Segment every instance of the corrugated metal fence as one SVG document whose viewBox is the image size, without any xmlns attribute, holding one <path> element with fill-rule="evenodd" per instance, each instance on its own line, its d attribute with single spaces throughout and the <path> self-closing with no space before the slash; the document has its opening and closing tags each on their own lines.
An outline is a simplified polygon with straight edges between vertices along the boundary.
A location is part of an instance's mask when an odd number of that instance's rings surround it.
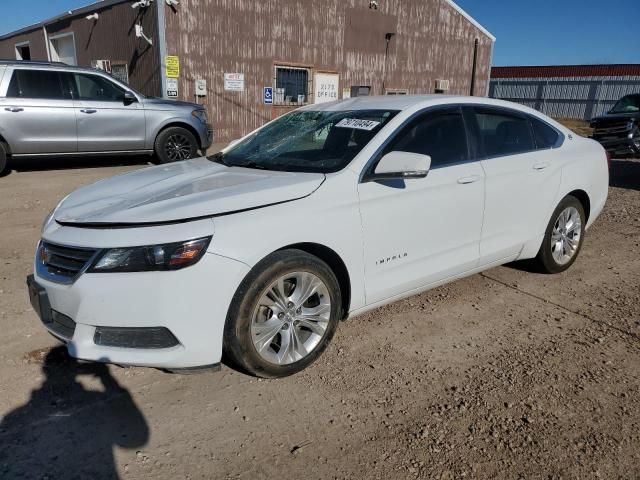
<svg viewBox="0 0 640 480">
<path fill-rule="evenodd" d="M 605 113 L 611 109 L 617 100 L 627 94 L 640 93 L 640 76 L 625 76 L 609 77 L 560 77 L 538 78 L 492 78 L 490 82 L 489 97 L 506 100 L 528 106 L 556 118 L 569 118 L 587 120 Z"/>
</svg>

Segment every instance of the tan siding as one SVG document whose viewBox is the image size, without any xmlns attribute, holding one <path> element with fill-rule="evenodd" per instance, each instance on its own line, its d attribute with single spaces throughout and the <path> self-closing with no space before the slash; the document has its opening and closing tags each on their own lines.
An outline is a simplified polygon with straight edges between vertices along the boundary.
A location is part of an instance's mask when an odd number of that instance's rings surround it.
<svg viewBox="0 0 640 480">
<path fill-rule="evenodd" d="M 7 60 L 16 60 L 15 49 L 15 44 L 29 41 L 32 60 L 47 60 L 47 53 L 45 45 L 43 29 L 41 28 L 3 40 L 0 40 L 0 59 Z"/>
<path fill-rule="evenodd" d="M 92 60 L 126 61 L 129 69 L 129 83 L 144 94 L 157 96 L 161 94 L 160 77 L 160 66 L 157 42 L 157 27 L 155 7 L 144 10 L 132 9 L 130 3 L 124 3 L 104 8 L 96 7 L 91 13 L 96 12 L 100 15 L 98 21 L 90 21 L 85 18 L 87 14 L 69 17 L 46 26 L 49 37 L 68 32 L 74 33 L 78 65 L 89 67 Z M 15 59 L 14 44 L 31 39 L 32 60 L 47 60 L 47 55 L 42 27 L 38 27 L 35 31 L 0 40 L 0 56 L 4 59 Z M 150 46 L 143 40 L 135 37 L 135 24 L 141 22 L 146 35 L 155 39 L 154 46 Z"/>
<path fill-rule="evenodd" d="M 491 40 L 476 27 L 443 0 L 407 0 L 400 2 L 380 2 L 381 8 L 376 11 L 367 8 L 369 2 L 352 0 L 299 1 L 293 0 L 184 0 L 176 10 L 166 9 L 167 54 L 181 56 L 180 98 L 194 101 L 194 80 L 201 77 L 207 80 L 208 96 L 202 100 L 207 107 L 216 131 L 216 140 L 231 140 L 249 131 L 290 108 L 262 106 L 262 87 L 273 85 L 274 64 L 289 64 L 309 66 L 318 71 L 333 71 L 340 74 L 340 88 L 356 85 L 371 85 L 375 94 L 381 94 L 385 67 L 385 32 L 397 33 L 390 43 L 386 80 L 386 88 L 408 89 L 410 93 L 434 93 L 435 79 L 448 79 L 451 83 L 451 94 L 468 94 L 470 88 L 474 39 L 480 39 L 475 93 L 486 93 L 490 64 Z M 223 75 L 226 71 L 245 74 L 245 92 L 227 92 L 223 90 Z"/>
<path fill-rule="evenodd" d="M 130 4 L 126 3 L 103 9 L 96 8 L 95 12 L 99 13 L 99 19 L 95 21 L 86 20 L 84 16 L 58 22 L 47 26 L 47 30 L 50 36 L 74 31 L 78 65 L 90 66 L 92 60 L 100 60 L 123 61 L 127 63 L 129 71 L 129 83 L 144 94 L 156 96 L 160 94 L 159 57 L 157 45 L 157 32 L 155 8 L 143 10 L 131 8 Z M 145 34 L 156 40 L 154 47 L 150 45 L 144 40 L 135 37 L 135 23 L 142 23 Z"/>
</svg>

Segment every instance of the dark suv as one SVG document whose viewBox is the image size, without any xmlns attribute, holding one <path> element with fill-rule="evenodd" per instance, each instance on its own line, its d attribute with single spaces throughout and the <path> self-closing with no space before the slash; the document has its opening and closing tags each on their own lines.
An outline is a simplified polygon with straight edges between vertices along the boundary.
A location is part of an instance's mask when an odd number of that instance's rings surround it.
<svg viewBox="0 0 640 480">
<path fill-rule="evenodd" d="M 613 156 L 640 156 L 640 94 L 632 94 L 621 98 L 607 114 L 591 120 L 591 127 L 594 129 L 592 138 L 602 144 L 605 149 Z"/>
</svg>

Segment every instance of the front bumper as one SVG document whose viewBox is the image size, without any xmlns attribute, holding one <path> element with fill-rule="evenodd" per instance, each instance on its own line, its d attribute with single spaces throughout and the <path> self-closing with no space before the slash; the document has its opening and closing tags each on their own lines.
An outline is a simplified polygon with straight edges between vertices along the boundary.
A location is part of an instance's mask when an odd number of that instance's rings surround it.
<svg viewBox="0 0 640 480">
<path fill-rule="evenodd" d="M 627 156 L 640 155 L 640 138 L 635 137 L 630 139 L 629 136 L 612 138 L 610 137 L 603 137 L 599 138 L 594 136 L 593 139 L 601 144 L 605 149 L 608 152 L 613 156 Z"/>
<path fill-rule="evenodd" d="M 35 274 L 28 280 L 31 302 L 48 331 L 66 344 L 70 355 L 80 359 L 111 363 L 173 369 L 186 369 L 217 364 L 221 361 L 223 332 L 226 315 L 236 288 L 250 269 L 243 263 L 213 254 L 208 253 L 195 265 L 179 271 L 126 273 L 84 273 L 72 284 L 68 285 L 52 282 Z M 166 328 L 179 343 L 166 348 L 129 348 L 99 345 L 95 331 L 101 327 L 130 328 L 134 330 Z"/>
<path fill-rule="evenodd" d="M 201 124 L 199 127 L 199 132 L 201 148 L 204 152 L 210 147 L 213 142 L 213 130 L 211 124 Z"/>
</svg>

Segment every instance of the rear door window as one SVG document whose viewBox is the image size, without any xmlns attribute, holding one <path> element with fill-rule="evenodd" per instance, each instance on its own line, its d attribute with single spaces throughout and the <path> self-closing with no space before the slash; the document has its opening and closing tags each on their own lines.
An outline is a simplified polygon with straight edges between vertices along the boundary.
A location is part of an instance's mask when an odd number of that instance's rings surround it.
<svg viewBox="0 0 640 480">
<path fill-rule="evenodd" d="M 68 99 L 69 95 L 65 93 L 62 85 L 60 73 L 56 71 L 44 70 L 33 70 L 15 69 L 6 96 L 10 98 L 54 99 Z"/>
<path fill-rule="evenodd" d="M 560 135 L 558 131 L 544 122 L 533 117 L 530 118 L 533 130 L 537 149 L 547 149 L 555 147 L 557 145 Z"/>
<path fill-rule="evenodd" d="M 525 116 L 501 110 L 475 108 L 475 115 L 479 137 L 481 156 L 485 158 L 523 153 L 535 150 L 535 144 L 529 119 Z"/>
</svg>

